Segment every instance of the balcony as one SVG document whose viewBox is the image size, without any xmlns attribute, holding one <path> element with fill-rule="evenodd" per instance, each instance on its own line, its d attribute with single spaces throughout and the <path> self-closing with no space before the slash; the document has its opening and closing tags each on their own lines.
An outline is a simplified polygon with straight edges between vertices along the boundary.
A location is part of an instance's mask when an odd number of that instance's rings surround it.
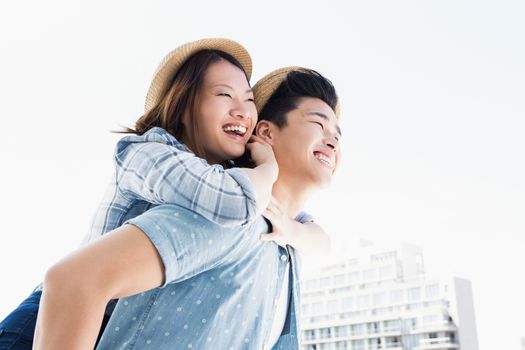
<svg viewBox="0 0 525 350">
<path fill-rule="evenodd" d="M 459 345 L 455 343 L 453 343 L 449 337 L 442 337 L 440 338 L 432 338 L 420 339 L 419 346 L 414 348 L 414 350 L 423 350 L 444 349 L 442 348 L 451 349 L 459 349 Z"/>
</svg>

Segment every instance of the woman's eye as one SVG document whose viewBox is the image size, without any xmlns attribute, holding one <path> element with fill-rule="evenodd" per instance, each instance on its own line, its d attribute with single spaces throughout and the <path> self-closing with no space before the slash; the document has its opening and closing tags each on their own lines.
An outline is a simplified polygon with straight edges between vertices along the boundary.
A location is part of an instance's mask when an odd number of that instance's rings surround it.
<svg viewBox="0 0 525 350">
<path fill-rule="evenodd" d="M 254 98 L 250 98 L 246 101 L 252 102 L 255 102 Z"/>
<path fill-rule="evenodd" d="M 231 98 L 231 95 L 227 93 L 219 93 L 218 96 L 226 96 L 230 98 Z"/>
</svg>

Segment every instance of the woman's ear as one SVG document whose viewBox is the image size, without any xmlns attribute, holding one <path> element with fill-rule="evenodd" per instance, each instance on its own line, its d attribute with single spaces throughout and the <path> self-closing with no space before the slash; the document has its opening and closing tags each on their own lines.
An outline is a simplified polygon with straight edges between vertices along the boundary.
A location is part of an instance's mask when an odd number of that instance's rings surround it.
<svg viewBox="0 0 525 350">
<path fill-rule="evenodd" d="M 273 130 L 275 126 L 270 122 L 266 120 L 262 120 L 257 123 L 257 124 L 255 128 L 255 135 L 261 138 L 268 143 L 268 144 L 273 145 Z"/>
</svg>

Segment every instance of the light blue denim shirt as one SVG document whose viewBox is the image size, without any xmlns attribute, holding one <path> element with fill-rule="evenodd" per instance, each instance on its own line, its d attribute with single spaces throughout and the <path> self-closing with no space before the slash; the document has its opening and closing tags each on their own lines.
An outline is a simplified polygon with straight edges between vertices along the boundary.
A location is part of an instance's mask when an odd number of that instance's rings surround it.
<svg viewBox="0 0 525 350">
<path fill-rule="evenodd" d="M 165 282 L 163 286 L 137 295 L 120 299 L 97 348 L 99 349 L 266 349 L 286 269 L 290 267 L 289 282 L 289 305 L 283 331 L 273 349 L 299 349 L 298 333 L 299 287 L 298 278 L 299 260 L 292 247 L 285 249 L 272 242 L 261 242 L 258 237 L 270 227 L 262 217 L 252 223 L 232 229 L 221 227 L 182 207 L 162 204 L 128 222 L 143 230 L 156 247 L 165 266 Z M 295 219 L 301 222 L 312 221 L 308 214 L 302 213 Z"/>
<path fill-rule="evenodd" d="M 164 129 L 156 127 L 141 135 L 128 135 L 117 142 L 114 157 L 115 173 L 93 218 L 90 230 L 83 240 L 83 244 L 93 240 L 110 231 L 119 227 L 126 221 L 159 204 L 177 204 L 192 210 L 202 215 L 208 220 L 225 227 L 237 226 L 255 220 L 257 212 L 257 206 L 254 188 L 246 173 L 238 168 L 225 169 L 222 165 L 210 165 L 203 159 L 198 157 Z M 40 284 L 35 290 L 41 290 L 44 285 Z"/>
</svg>

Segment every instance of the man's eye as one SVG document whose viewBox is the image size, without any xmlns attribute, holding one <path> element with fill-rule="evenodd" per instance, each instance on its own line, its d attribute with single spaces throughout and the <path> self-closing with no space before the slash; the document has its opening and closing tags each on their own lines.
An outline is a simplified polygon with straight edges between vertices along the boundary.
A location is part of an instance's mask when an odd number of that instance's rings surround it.
<svg viewBox="0 0 525 350">
<path fill-rule="evenodd" d="M 313 122 L 316 124 L 320 126 L 323 131 L 324 129 L 324 125 L 322 123 L 318 122 Z"/>
</svg>

